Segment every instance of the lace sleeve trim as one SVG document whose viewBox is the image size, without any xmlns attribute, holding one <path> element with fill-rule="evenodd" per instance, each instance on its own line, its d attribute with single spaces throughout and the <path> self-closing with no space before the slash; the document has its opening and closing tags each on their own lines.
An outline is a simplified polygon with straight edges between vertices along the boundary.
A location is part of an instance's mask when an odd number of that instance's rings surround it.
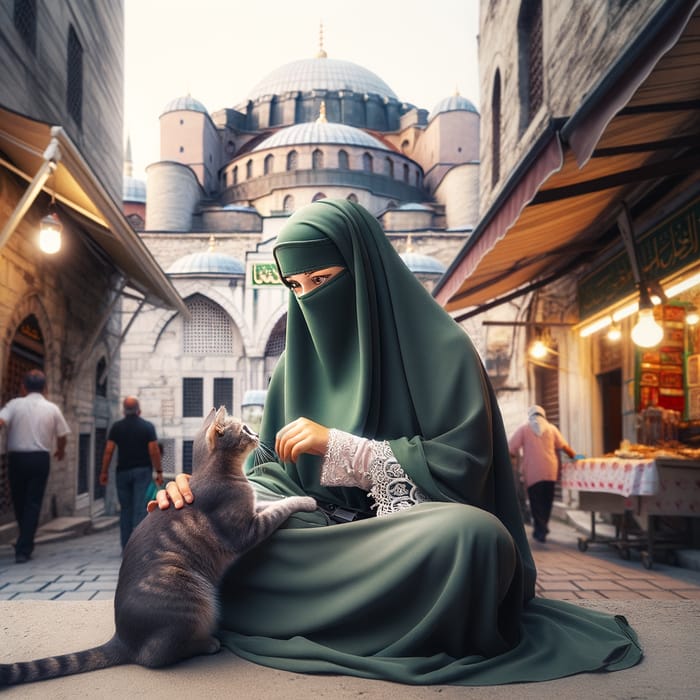
<svg viewBox="0 0 700 700">
<path fill-rule="evenodd" d="M 388 515 L 428 500 L 420 490 L 411 480 L 396 459 L 388 442 L 368 440 L 331 428 L 328 447 L 321 466 L 321 483 L 326 486 L 356 486 L 367 491 L 374 500 L 378 516 Z"/>
</svg>

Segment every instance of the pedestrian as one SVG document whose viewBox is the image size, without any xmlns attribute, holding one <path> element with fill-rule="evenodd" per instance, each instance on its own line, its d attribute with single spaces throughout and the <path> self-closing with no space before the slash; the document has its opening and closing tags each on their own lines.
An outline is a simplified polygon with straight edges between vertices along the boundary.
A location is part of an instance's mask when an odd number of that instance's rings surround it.
<svg viewBox="0 0 700 700">
<path fill-rule="evenodd" d="M 533 525 L 533 538 L 542 543 L 546 542 L 546 537 L 549 532 L 548 524 L 553 506 L 555 484 L 558 480 L 560 463 L 558 451 L 561 450 L 571 458 L 575 457 L 575 453 L 556 426 L 547 421 L 545 411 L 540 405 L 533 405 L 528 410 L 528 421 L 520 426 L 512 435 L 508 444 L 511 457 L 520 458 L 520 470 L 526 486 Z"/>
<path fill-rule="evenodd" d="M 17 563 L 27 562 L 32 556 L 35 534 L 39 522 L 44 494 L 50 470 L 51 452 L 55 443 L 56 449 L 53 455 L 59 462 L 64 459 L 66 443 L 70 429 L 59 407 L 44 397 L 46 378 L 42 370 L 32 369 L 23 378 L 23 396 L 9 401 L 0 411 L 0 427 L 4 426 L 7 430 L 8 474 L 11 496 L 19 531 L 15 546 L 15 559 Z"/>
<path fill-rule="evenodd" d="M 162 485 L 161 451 L 157 439 L 155 427 L 152 423 L 141 418 L 139 400 L 133 396 L 127 396 L 123 401 L 123 418 L 117 421 L 111 426 L 103 454 L 100 484 L 106 486 L 108 482 L 109 468 L 115 448 L 119 451 L 117 456 L 116 479 L 117 494 L 120 505 L 120 537 L 123 550 L 133 530 L 146 515 L 145 500 L 147 490 L 152 481 L 154 470 L 156 484 Z"/>
<path fill-rule="evenodd" d="M 261 443 L 246 469 L 261 502 L 290 495 L 313 495 L 320 509 L 292 516 L 284 527 L 242 558 L 220 584 L 220 640 L 242 658 L 297 673 L 340 673 L 412 684 L 486 685 L 549 679 L 583 671 L 610 670 L 632 666 L 642 657 L 633 631 L 625 622 L 559 601 L 535 598 L 535 568 L 518 505 L 505 432 L 496 398 L 478 354 L 463 329 L 440 307 L 400 259 L 377 221 L 367 210 L 351 201 L 322 199 L 292 214 L 277 238 L 273 251 L 281 280 L 290 288 L 285 348 L 269 385 L 260 432 Z M 186 475 L 180 475 L 156 496 L 160 508 L 197 503 Z"/>
</svg>

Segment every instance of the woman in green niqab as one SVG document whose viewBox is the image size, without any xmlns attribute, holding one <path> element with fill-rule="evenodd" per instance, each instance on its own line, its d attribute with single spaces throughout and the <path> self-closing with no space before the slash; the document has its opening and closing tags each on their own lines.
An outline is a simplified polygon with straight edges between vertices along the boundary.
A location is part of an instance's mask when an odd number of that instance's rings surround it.
<svg viewBox="0 0 700 700">
<path fill-rule="evenodd" d="M 286 346 L 269 386 L 261 430 L 261 446 L 248 470 L 260 500 L 307 494 L 324 503 L 360 513 L 358 521 L 332 525 L 324 511 L 293 516 L 285 527 L 244 558 L 227 575 L 222 585 L 222 642 L 239 655 L 259 663 L 296 672 L 348 674 L 415 684 L 485 685 L 556 678 L 583 671 L 613 670 L 634 665 L 642 655 L 633 632 L 622 618 L 595 613 L 565 603 L 534 598 L 535 568 L 521 519 L 504 430 L 495 397 L 477 353 L 463 330 L 440 308 L 404 264 L 373 217 L 359 205 L 343 200 L 320 200 L 293 215 L 279 236 L 273 252 L 283 280 L 326 268 L 343 268 L 315 289 L 289 298 Z M 282 461 L 273 451 L 279 434 L 298 419 L 388 444 L 399 465 L 428 501 L 384 517 L 374 517 L 368 493 L 356 487 L 320 485 L 322 455 L 310 449 L 293 461 Z"/>
</svg>

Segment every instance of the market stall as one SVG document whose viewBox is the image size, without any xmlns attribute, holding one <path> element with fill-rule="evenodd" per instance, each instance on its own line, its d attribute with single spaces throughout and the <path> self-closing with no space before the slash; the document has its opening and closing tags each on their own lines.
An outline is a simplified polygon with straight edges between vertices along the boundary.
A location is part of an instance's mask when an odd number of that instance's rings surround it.
<svg viewBox="0 0 700 700">
<path fill-rule="evenodd" d="M 644 567 L 651 568 L 658 551 L 665 551 L 672 560 L 674 550 L 687 545 L 686 538 L 676 533 L 671 536 L 659 533 L 658 518 L 678 516 L 687 518 L 700 516 L 700 451 L 688 448 L 666 449 L 655 449 L 642 445 L 634 445 L 621 456 L 615 454 L 597 458 L 584 459 L 562 464 L 561 487 L 578 492 L 580 509 L 591 511 L 591 535 L 587 538 L 579 538 L 579 548 L 584 552 L 590 543 L 599 542 L 615 547 L 623 558 L 629 558 L 631 549 L 639 549 Z M 597 538 L 595 530 L 595 513 L 604 513 L 616 516 L 616 534 L 614 538 Z M 645 523 L 641 530 L 630 527 L 629 522 Z"/>
</svg>

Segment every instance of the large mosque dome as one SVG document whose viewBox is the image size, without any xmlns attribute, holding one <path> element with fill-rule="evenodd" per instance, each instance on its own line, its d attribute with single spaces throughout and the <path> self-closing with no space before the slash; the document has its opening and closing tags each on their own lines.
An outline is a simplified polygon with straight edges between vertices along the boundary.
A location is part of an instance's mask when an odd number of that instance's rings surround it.
<svg viewBox="0 0 700 700">
<path fill-rule="evenodd" d="M 347 91 L 363 94 L 372 94 L 394 100 L 398 99 L 393 91 L 381 78 L 371 71 L 352 62 L 324 57 L 318 57 L 294 61 L 275 69 L 264 78 L 252 89 L 247 98 L 253 101 L 264 96 L 279 95 L 294 91 L 307 92 L 314 90 Z"/>
<path fill-rule="evenodd" d="M 167 275 L 194 277 L 224 277 L 241 276 L 245 274 L 245 267 L 242 262 L 230 255 L 209 250 L 210 251 L 192 253 L 177 259 L 167 270 Z"/>
<path fill-rule="evenodd" d="M 390 150 L 387 146 L 376 138 L 361 129 L 342 124 L 322 121 L 316 121 L 293 125 L 279 130 L 256 146 L 252 151 L 259 151 L 273 148 L 293 146 L 307 144 L 328 144 L 352 146 L 385 150 Z"/>
</svg>

